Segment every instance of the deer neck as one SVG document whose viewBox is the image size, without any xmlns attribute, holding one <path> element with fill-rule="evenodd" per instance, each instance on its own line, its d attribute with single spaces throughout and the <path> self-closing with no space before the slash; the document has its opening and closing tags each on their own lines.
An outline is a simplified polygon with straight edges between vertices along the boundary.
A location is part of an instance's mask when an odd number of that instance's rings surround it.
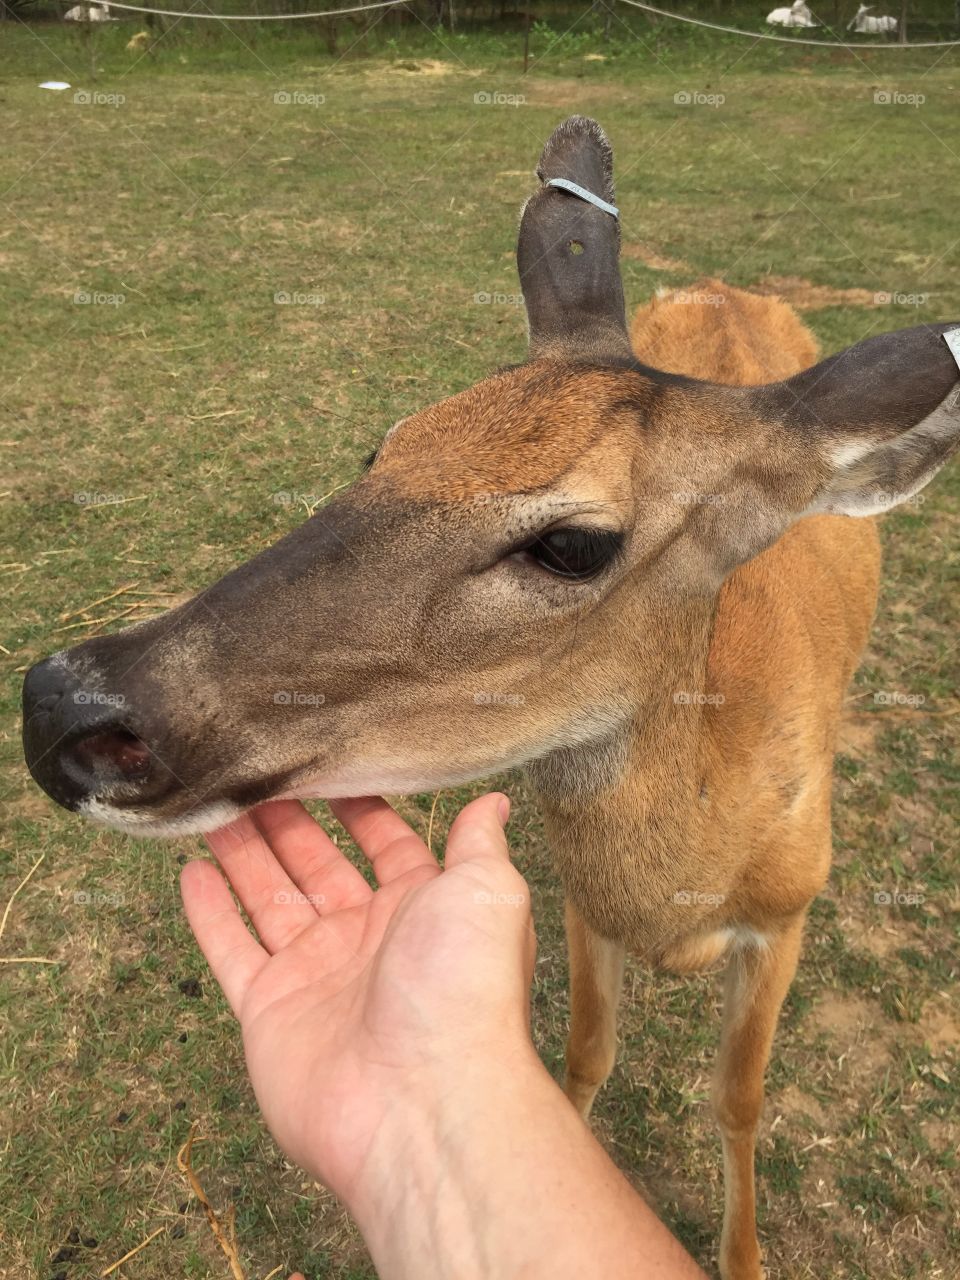
<svg viewBox="0 0 960 1280">
<path fill-rule="evenodd" d="M 687 604 L 658 638 L 657 653 L 645 656 L 643 672 L 624 671 L 624 684 L 637 694 L 631 713 L 612 732 L 585 744 L 555 750 L 527 767 L 540 801 L 554 858 L 568 894 L 597 932 L 624 940 L 639 930 L 647 943 L 655 944 L 661 903 L 668 904 L 676 891 L 699 887 L 696 881 L 708 827 L 715 693 L 707 685 L 707 666 L 716 600 Z"/>
</svg>

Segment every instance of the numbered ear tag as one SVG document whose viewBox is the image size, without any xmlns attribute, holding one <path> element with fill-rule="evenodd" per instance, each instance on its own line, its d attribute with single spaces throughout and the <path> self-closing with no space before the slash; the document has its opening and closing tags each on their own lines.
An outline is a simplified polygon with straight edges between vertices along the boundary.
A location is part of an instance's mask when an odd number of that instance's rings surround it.
<svg viewBox="0 0 960 1280">
<path fill-rule="evenodd" d="M 562 178 L 553 178 L 546 181 L 544 185 L 554 187 L 564 190 L 593 205 L 617 219 L 619 218 L 619 211 L 617 207 L 597 196 L 592 192 L 573 181 Z"/>
</svg>

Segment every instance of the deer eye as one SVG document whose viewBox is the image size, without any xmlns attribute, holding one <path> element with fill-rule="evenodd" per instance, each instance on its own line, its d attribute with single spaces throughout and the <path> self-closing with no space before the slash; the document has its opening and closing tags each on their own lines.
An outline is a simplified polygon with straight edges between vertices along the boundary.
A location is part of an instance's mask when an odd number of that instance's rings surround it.
<svg viewBox="0 0 960 1280">
<path fill-rule="evenodd" d="M 571 527 L 550 530 L 519 549 L 521 553 L 535 561 L 539 566 L 556 575 L 574 580 L 585 580 L 594 576 L 616 559 L 624 547 L 621 535 L 613 531 Z"/>
</svg>

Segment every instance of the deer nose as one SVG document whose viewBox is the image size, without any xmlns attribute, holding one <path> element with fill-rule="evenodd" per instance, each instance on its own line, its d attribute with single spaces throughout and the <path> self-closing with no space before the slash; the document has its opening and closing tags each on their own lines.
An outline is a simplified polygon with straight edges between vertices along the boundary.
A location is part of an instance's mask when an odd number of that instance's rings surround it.
<svg viewBox="0 0 960 1280">
<path fill-rule="evenodd" d="M 30 668 L 23 685 L 23 734 L 25 758 L 34 780 L 59 804 L 74 811 L 92 796 L 108 796 L 122 785 L 127 796 L 150 774 L 152 759 L 149 749 L 129 727 L 124 716 L 125 699 L 120 695 L 87 688 L 57 655 Z"/>
</svg>

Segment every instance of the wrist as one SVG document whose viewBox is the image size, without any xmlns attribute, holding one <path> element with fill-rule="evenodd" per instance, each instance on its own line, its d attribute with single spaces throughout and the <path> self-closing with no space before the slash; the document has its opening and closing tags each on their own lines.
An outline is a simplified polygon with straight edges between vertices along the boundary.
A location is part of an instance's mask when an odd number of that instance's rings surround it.
<svg viewBox="0 0 960 1280">
<path fill-rule="evenodd" d="M 618 1280 L 644 1275 L 704 1280 L 703 1275 L 618 1171 L 538 1059 L 528 1038 L 499 1050 L 461 1056 L 454 1067 L 436 1071 L 383 1099 L 382 1119 L 349 1187 L 336 1189 L 359 1225 L 381 1280 L 521 1280 L 570 1280 L 592 1274 Z"/>
<path fill-rule="evenodd" d="M 485 1226 L 503 1216 L 495 1203 L 506 1191 L 497 1173 L 502 1148 L 521 1141 L 533 1114 L 566 1104 L 529 1041 L 494 1047 L 443 1069 L 429 1069 L 383 1100 L 383 1120 L 370 1142 L 367 1153 L 350 1185 L 337 1190 L 364 1236 L 380 1275 L 431 1280 L 433 1276 L 478 1277 L 491 1274 L 483 1262 L 490 1249 Z"/>
</svg>

